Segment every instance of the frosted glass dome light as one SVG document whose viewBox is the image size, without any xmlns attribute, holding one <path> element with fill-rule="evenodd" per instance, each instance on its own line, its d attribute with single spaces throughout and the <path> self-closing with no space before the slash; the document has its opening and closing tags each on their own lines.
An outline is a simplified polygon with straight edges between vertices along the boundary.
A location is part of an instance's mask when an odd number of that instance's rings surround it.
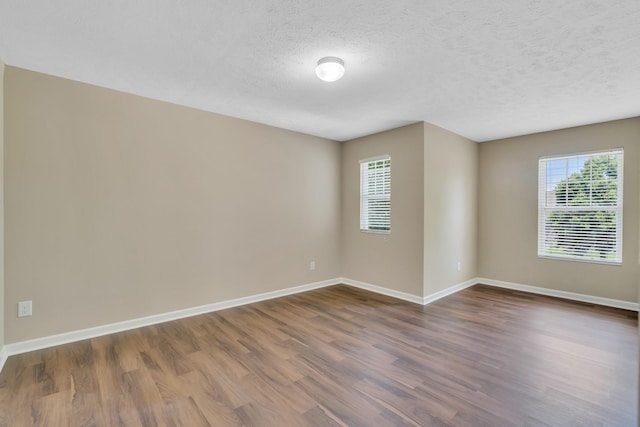
<svg viewBox="0 0 640 427">
<path fill-rule="evenodd" d="M 335 57 L 324 57 L 318 61 L 318 64 L 316 68 L 316 75 L 322 80 L 328 82 L 333 82 L 338 80 L 343 77 L 345 71 L 344 62 L 342 59 Z"/>
</svg>

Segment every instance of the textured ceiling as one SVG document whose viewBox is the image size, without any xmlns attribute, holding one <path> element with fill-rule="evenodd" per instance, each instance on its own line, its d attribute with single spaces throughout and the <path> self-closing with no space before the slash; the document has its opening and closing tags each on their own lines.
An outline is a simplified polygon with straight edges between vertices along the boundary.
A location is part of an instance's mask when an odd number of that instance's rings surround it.
<svg viewBox="0 0 640 427">
<path fill-rule="evenodd" d="M 0 0 L 0 57 L 6 64 L 341 141 L 418 121 L 426 121 L 477 141 L 482 141 L 640 115 L 640 0 L 358 0 L 189 0 L 55 0 Z M 321 82 L 314 74 L 315 61 L 324 56 L 343 57 L 347 70 L 344 78 L 336 83 Z"/>
</svg>

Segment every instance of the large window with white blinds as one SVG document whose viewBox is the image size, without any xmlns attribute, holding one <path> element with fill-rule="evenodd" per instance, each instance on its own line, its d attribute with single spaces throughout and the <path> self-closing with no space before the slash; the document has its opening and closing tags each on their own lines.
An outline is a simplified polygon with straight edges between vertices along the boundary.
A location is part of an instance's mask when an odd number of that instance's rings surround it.
<svg viewBox="0 0 640 427">
<path fill-rule="evenodd" d="M 539 162 L 538 233 L 538 255 L 542 257 L 560 258 L 581 261 L 620 264 L 622 260 L 623 164 L 623 149 L 618 150 L 541 158 Z"/>
<path fill-rule="evenodd" d="M 389 233 L 391 228 L 390 218 L 391 204 L 391 159 L 389 155 L 360 160 L 360 230 L 371 232 Z"/>
</svg>

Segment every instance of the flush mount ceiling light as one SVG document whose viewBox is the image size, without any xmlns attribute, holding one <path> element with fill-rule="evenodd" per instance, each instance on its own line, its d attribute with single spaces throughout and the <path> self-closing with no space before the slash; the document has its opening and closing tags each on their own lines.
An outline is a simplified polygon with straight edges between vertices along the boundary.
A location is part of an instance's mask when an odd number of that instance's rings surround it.
<svg viewBox="0 0 640 427">
<path fill-rule="evenodd" d="M 318 61 L 318 64 L 316 68 L 316 74 L 321 80 L 329 82 L 333 82 L 339 80 L 344 75 L 345 71 L 344 62 L 342 59 L 335 57 L 324 57 Z"/>
</svg>

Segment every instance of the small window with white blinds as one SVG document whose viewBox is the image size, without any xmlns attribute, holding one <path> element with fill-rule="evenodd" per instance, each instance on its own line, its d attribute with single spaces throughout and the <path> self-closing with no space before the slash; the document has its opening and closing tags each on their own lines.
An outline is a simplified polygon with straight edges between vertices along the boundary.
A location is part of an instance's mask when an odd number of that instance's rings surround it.
<svg viewBox="0 0 640 427">
<path fill-rule="evenodd" d="M 623 149 L 610 151 L 541 158 L 539 162 L 538 235 L 538 255 L 542 257 L 560 258 L 580 261 L 618 264 L 622 262 L 623 163 Z"/>
<path fill-rule="evenodd" d="M 361 160 L 360 165 L 360 230 L 369 232 L 390 233 L 391 190 L 391 159 L 389 155 L 379 157 Z"/>
</svg>

